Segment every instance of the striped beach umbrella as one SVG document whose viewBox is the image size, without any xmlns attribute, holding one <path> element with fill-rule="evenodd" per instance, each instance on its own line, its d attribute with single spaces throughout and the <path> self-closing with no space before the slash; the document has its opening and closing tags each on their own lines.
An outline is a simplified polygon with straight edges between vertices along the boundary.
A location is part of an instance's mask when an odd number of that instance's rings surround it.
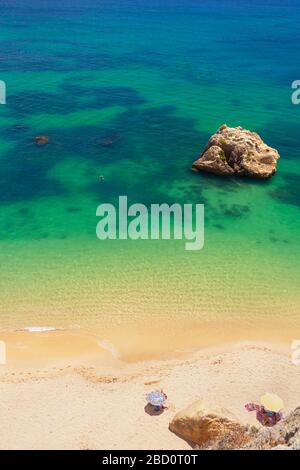
<svg viewBox="0 0 300 470">
<path fill-rule="evenodd" d="M 284 403 L 282 399 L 278 396 L 275 394 L 270 393 L 266 393 L 265 395 L 261 397 L 261 403 L 265 409 L 266 410 L 277 413 L 283 409 L 284 407 Z"/>
<path fill-rule="evenodd" d="M 152 392 L 148 394 L 146 398 L 147 402 L 154 406 L 161 406 L 166 402 L 166 398 L 164 394 L 162 392 L 158 391 L 152 391 Z"/>
</svg>

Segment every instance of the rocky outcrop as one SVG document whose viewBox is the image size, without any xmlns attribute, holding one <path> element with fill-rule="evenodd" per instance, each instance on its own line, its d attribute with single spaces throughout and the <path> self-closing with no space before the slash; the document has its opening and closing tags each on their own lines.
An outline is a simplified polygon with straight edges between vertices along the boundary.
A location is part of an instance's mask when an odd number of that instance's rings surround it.
<svg viewBox="0 0 300 470">
<path fill-rule="evenodd" d="M 251 450 L 257 449 L 258 450 L 300 450 L 300 407 L 292 412 L 284 419 L 272 428 L 262 428 L 254 439 L 244 448 Z"/>
<path fill-rule="evenodd" d="M 46 135 L 39 135 L 35 137 L 35 141 L 37 145 L 42 146 L 47 144 L 48 142 L 49 144 L 49 137 Z"/>
<path fill-rule="evenodd" d="M 278 151 L 265 144 L 258 134 L 244 129 L 241 127 L 233 128 L 223 125 L 218 130 L 210 139 L 206 147 L 198 160 L 194 162 L 192 169 L 195 171 L 204 171 L 220 175 L 235 175 L 263 179 L 269 178 L 276 172 L 277 166 L 277 161 L 280 157 Z"/>
<path fill-rule="evenodd" d="M 227 410 L 207 403 L 202 400 L 192 404 L 191 406 L 176 414 L 169 426 L 170 430 L 193 445 L 200 449 L 213 450 L 230 450 L 234 449 L 253 450 L 300 450 L 300 407 L 291 412 L 287 417 L 271 428 L 260 427 L 260 428 L 246 426 L 241 423 Z"/>
<path fill-rule="evenodd" d="M 208 403 L 202 400 L 193 403 L 191 406 L 176 414 L 169 426 L 170 430 L 184 439 L 202 449 L 236 449 L 242 447 L 251 440 L 251 429 L 243 425 L 227 410 Z"/>
</svg>

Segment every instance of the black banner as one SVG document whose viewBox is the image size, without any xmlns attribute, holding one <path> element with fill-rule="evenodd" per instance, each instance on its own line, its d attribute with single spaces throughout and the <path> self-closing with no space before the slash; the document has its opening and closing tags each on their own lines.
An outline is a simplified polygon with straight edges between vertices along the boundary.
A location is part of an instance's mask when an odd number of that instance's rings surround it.
<svg viewBox="0 0 300 470">
<path fill-rule="evenodd" d="M 220 461 L 222 465 L 228 461 L 234 461 L 239 465 L 245 465 L 245 458 L 248 464 L 256 462 L 259 458 L 260 461 L 267 459 L 269 464 L 273 459 L 277 461 L 284 457 L 286 463 L 287 455 L 282 456 L 280 452 L 260 452 L 258 456 L 258 451 L 248 451 L 245 456 L 245 451 L 201 451 L 197 450 L 185 451 L 134 451 L 13 451 L 4 451 L 0 452 L 0 464 L 17 462 L 23 465 L 28 463 L 39 467 L 45 464 L 49 466 L 66 461 L 67 465 L 87 465 L 104 468 L 111 466 L 120 466 L 126 469 L 131 469 L 163 465 L 165 467 L 178 465 L 196 467 L 202 466 L 211 462 L 216 462 Z M 291 451 L 289 454 L 294 455 Z"/>
</svg>

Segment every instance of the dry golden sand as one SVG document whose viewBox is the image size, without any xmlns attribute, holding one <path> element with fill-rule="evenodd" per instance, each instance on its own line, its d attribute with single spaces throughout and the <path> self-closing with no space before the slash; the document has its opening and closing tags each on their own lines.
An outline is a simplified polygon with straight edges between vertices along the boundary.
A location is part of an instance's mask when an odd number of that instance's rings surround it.
<svg viewBox="0 0 300 470">
<path fill-rule="evenodd" d="M 169 431 L 168 424 L 176 412 L 199 398 L 205 398 L 227 408 L 243 421 L 254 423 L 255 416 L 244 411 L 244 404 L 249 401 L 257 401 L 265 391 L 274 391 L 284 399 L 287 412 L 300 405 L 300 367 L 292 364 L 290 344 L 269 344 L 246 342 L 227 345 L 218 349 L 203 349 L 189 357 L 160 361 L 149 361 L 126 363 L 116 358 L 108 351 L 100 357 L 90 354 L 76 358 L 71 354 L 62 360 L 57 357 L 47 363 L 34 360 L 21 360 L 15 357 L 13 365 L 0 366 L 0 418 L 1 422 L 0 449 L 188 449 L 188 444 Z M 159 416 L 150 416 L 145 411 L 145 395 L 154 388 L 163 388 L 169 396 L 169 410 Z"/>
</svg>

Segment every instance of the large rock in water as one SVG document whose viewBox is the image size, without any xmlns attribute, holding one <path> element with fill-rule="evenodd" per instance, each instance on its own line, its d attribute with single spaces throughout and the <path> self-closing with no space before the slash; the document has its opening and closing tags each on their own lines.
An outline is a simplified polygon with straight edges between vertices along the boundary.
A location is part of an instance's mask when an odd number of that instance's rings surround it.
<svg viewBox="0 0 300 470">
<path fill-rule="evenodd" d="M 198 160 L 194 162 L 192 168 L 196 171 L 204 171 L 220 175 L 234 175 L 265 179 L 270 177 L 276 172 L 277 166 L 277 161 L 280 157 L 278 151 L 265 144 L 258 134 L 244 129 L 241 127 L 233 128 L 223 125 L 218 130 L 210 139 L 205 149 Z"/>
<path fill-rule="evenodd" d="M 239 423 L 235 417 L 230 412 L 223 408 L 212 405 L 202 400 L 194 403 L 182 411 L 176 414 L 169 426 L 170 430 L 189 442 L 196 444 L 202 449 L 235 449 L 245 446 L 251 439 L 251 433 L 249 428 Z"/>
</svg>

